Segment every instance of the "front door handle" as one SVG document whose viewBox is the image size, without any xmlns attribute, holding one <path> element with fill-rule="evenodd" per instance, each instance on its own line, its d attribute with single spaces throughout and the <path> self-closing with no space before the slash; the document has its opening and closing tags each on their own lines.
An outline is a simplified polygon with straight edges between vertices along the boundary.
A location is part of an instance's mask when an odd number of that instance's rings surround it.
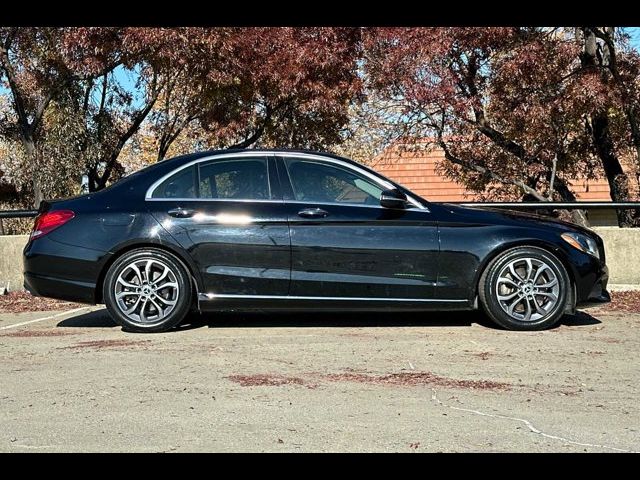
<svg viewBox="0 0 640 480">
<path fill-rule="evenodd" d="M 187 209 L 179 207 L 179 208 L 174 209 L 170 210 L 167 212 L 170 216 L 178 218 L 189 218 L 195 215 L 196 211 L 192 209 Z"/>
<path fill-rule="evenodd" d="M 328 216 L 329 214 L 328 212 L 322 209 L 318 208 L 308 208 L 302 210 L 298 212 L 299 217 L 310 218 L 323 218 Z"/>
</svg>

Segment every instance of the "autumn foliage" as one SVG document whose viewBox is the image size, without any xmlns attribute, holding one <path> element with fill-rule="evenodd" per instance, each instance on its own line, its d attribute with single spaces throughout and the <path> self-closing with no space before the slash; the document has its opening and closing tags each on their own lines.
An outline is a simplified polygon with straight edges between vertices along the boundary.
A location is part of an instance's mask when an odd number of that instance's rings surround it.
<svg viewBox="0 0 640 480">
<path fill-rule="evenodd" d="M 633 133 L 638 112 L 638 70 L 640 64 L 637 52 L 626 47 L 624 39 L 609 28 L 469 28 L 395 28 L 369 29 L 366 34 L 367 64 L 373 89 L 402 103 L 403 109 L 397 120 L 403 128 L 404 144 L 443 148 L 447 161 L 443 166 L 446 174 L 462 180 L 470 189 L 499 196 L 527 195 L 541 201 L 553 199 L 575 201 L 566 179 L 606 174 L 610 184 L 612 201 L 629 200 L 627 174 L 620 166 L 620 156 L 632 156 L 634 164 L 640 165 L 640 129 L 636 140 Z"/>
<path fill-rule="evenodd" d="M 441 148 L 447 157 L 440 169 L 488 198 L 527 198 L 541 200 L 576 200 L 567 179 L 606 176 L 613 200 L 622 201 L 635 197 L 628 180 L 640 170 L 640 56 L 628 44 L 623 30 L 610 27 L 544 28 L 524 27 L 326 28 L 297 27 L 151 28 L 147 27 L 25 28 L 1 27 L 0 32 L 0 139 L 6 153 L 0 161 L 0 195 L 25 204 L 36 204 L 44 197 L 76 193 L 81 176 L 86 176 L 89 190 L 99 190 L 131 169 L 174 155 L 200 149 L 263 146 L 326 149 L 370 156 L 394 141 L 408 148 Z M 631 225 L 638 220 L 620 212 L 620 224 Z"/>
<path fill-rule="evenodd" d="M 120 156 L 140 133 L 152 134 L 157 159 L 162 159 L 182 135 L 181 144 L 193 149 L 242 147 L 265 145 L 318 148 L 340 142 L 340 129 L 346 124 L 348 107 L 358 94 L 360 81 L 356 71 L 360 45 L 360 30 L 356 28 L 4 28 L 0 30 L 0 81 L 7 92 L 0 132 L 5 141 L 22 147 L 23 167 L 21 171 L 30 181 L 20 181 L 19 189 L 37 205 L 44 195 L 56 194 L 56 179 L 44 164 L 57 165 L 46 152 L 65 144 L 63 157 L 77 167 L 76 172 L 87 174 L 89 190 L 99 190 L 126 171 Z"/>
</svg>

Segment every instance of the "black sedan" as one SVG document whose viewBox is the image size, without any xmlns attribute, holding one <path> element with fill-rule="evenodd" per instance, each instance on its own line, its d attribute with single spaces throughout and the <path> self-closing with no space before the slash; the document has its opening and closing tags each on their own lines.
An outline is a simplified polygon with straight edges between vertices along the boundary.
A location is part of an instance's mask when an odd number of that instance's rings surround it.
<svg viewBox="0 0 640 480">
<path fill-rule="evenodd" d="M 132 174 L 103 191 L 65 200 L 43 202 L 24 253 L 25 288 L 37 295 L 94 304 L 105 303 L 115 321 L 130 331 L 161 332 L 178 325 L 192 308 L 202 311 L 241 310 L 387 311 L 470 310 L 482 306 L 491 319 L 504 328 L 519 330 L 546 329 L 585 302 L 606 302 L 608 273 L 602 239 L 592 231 L 571 224 L 524 214 L 431 203 L 361 164 L 329 154 L 282 150 L 229 150 L 197 153 L 166 160 Z"/>
</svg>

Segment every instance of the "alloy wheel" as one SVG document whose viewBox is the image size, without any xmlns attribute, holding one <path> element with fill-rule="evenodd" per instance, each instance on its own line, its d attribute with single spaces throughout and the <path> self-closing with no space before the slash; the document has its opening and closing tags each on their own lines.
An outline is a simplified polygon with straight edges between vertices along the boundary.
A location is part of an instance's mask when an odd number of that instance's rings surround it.
<svg viewBox="0 0 640 480">
<path fill-rule="evenodd" d="M 167 264 L 160 260 L 146 258 L 133 261 L 123 268 L 117 278 L 114 288 L 114 295 L 118 309 L 132 322 L 143 324 L 151 324 L 161 321 L 171 313 L 179 299 L 180 291 L 176 273 Z"/>
<path fill-rule="evenodd" d="M 560 283 L 554 269 L 546 262 L 537 258 L 521 257 L 506 264 L 500 271 L 497 277 L 495 288 L 498 302 L 503 311 L 513 319 L 524 322 L 536 322 L 554 310 L 560 296 Z"/>
</svg>

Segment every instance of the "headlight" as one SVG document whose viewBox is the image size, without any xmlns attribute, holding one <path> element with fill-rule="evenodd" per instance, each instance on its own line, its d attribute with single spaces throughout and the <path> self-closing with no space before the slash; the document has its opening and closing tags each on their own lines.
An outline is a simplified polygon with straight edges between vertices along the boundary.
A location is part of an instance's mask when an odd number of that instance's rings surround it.
<svg viewBox="0 0 640 480">
<path fill-rule="evenodd" d="M 561 235 L 563 240 L 575 248 L 583 252 L 591 255 L 599 259 L 599 252 L 597 244 L 595 240 L 590 237 L 586 235 L 581 234 L 572 232 L 568 232 Z"/>
</svg>

